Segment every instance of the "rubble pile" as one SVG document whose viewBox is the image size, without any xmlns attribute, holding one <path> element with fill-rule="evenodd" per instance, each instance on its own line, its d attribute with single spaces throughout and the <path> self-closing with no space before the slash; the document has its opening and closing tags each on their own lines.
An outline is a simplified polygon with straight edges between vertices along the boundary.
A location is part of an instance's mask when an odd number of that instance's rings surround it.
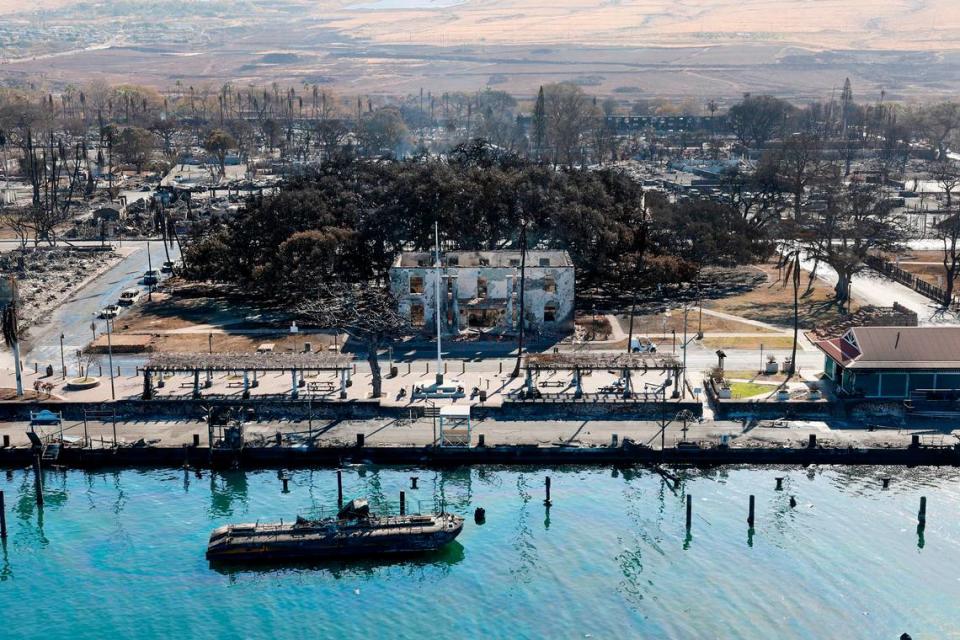
<svg viewBox="0 0 960 640">
<path fill-rule="evenodd" d="M 17 280 L 20 304 L 19 311 L 22 330 L 38 323 L 88 279 L 119 260 L 119 256 L 111 251 L 93 251 L 59 247 L 39 247 L 11 251 L 0 254 L 0 276 L 14 276 Z"/>
</svg>

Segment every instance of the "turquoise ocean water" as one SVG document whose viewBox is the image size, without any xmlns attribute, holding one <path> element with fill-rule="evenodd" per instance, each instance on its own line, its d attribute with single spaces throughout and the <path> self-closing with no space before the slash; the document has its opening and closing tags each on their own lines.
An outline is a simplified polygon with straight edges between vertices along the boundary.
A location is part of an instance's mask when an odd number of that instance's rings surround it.
<svg viewBox="0 0 960 640">
<path fill-rule="evenodd" d="M 288 519 L 314 505 L 332 506 L 337 499 L 334 470 L 293 470 L 289 493 L 282 494 L 276 471 L 189 474 L 168 470 L 100 472 L 45 471 L 47 503 L 41 513 L 35 505 L 31 474 L 22 470 L 0 476 L 0 488 L 5 492 L 9 537 L 0 550 L 0 638 L 615 638 L 897 638 L 905 630 L 915 638 L 960 638 L 960 474 L 955 470 L 883 469 L 724 469 L 690 472 L 676 492 L 650 470 L 479 468 L 443 471 L 353 466 L 344 472 L 345 493 L 395 508 L 400 490 L 425 509 L 440 503 L 468 519 L 459 541 L 435 556 L 391 562 L 333 562 L 310 566 L 219 568 L 207 564 L 203 554 L 210 529 L 229 522 Z M 915 525 L 920 495 L 928 497 L 928 522 L 922 540 Z M 757 495 L 756 527 L 751 536 L 746 523 L 748 495 Z M 689 539 L 684 527 L 685 494 L 693 495 L 693 526 Z M 554 505 L 548 510 L 542 504 L 544 477 L 552 476 Z M 476 506 L 486 508 L 487 523 L 478 527 L 471 517 Z M 881 491 L 881 476 L 893 476 L 890 490 Z M 775 491 L 775 476 L 785 476 L 784 491 Z M 419 475 L 419 490 L 410 490 L 410 475 Z"/>
</svg>

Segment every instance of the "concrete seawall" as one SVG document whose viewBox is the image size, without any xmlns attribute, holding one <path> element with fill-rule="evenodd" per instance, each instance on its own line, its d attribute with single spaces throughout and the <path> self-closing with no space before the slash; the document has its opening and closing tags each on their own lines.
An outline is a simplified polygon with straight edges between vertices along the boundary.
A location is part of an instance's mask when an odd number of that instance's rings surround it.
<svg viewBox="0 0 960 640">
<path fill-rule="evenodd" d="M 354 463 L 392 464 L 441 467 L 474 464 L 626 465 L 663 463 L 699 466 L 742 465 L 857 465 L 960 466 L 960 448 L 920 447 L 895 448 L 760 448 L 650 449 L 627 443 L 623 446 L 583 448 L 567 447 L 508 446 L 462 448 L 410 447 L 271 447 L 247 448 L 237 453 L 216 450 L 212 458 L 207 447 L 127 447 L 115 449 L 64 448 L 55 465 L 74 468 L 126 467 L 148 466 L 179 467 L 188 464 L 193 467 L 254 468 L 333 466 Z M 32 459 L 30 448 L 0 449 L 0 467 L 15 468 L 28 467 Z"/>
</svg>

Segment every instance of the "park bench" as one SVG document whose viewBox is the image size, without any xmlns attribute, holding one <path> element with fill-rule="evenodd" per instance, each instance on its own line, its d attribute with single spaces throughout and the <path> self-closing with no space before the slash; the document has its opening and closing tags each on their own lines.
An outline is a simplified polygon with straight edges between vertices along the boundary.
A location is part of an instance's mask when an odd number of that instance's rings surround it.
<svg viewBox="0 0 960 640">
<path fill-rule="evenodd" d="M 549 387 L 562 388 L 569 384 L 561 380 L 557 380 L 553 381 L 549 380 L 546 380 L 539 383 L 541 387 Z"/>
</svg>

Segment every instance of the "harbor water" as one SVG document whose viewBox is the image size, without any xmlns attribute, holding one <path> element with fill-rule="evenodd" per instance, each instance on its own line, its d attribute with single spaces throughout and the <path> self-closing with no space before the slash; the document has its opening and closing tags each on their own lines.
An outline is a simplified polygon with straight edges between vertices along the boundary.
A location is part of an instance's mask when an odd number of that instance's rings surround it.
<svg viewBox="0 0 960 640">
<path fill-rule="evenodd" d="M 203 556 L 211 529 L 230 522 L 278 521 L 337 503 L 335 470 L 293 470 L 285 494 L 276 471 L 187 472 L 174 470 L 44 471 L 46 505 L 37 508 L 31 471 L 0 472 L 9 533 L 0 550 L 1 638 L 439 638 L 897 638 L 906 631 L 915 639 L 960 637 L 955 605 L 960 597 L 960 473 L 952 469 L 816 468 L 682 470 L 679 485 L 648 469 L 477 467 L 444 471 L 358 466 L 343 470 L 344 497 L 369 497 L 375 511 L 395 510 L 402 490 L 411 509 L 445 508 L 468 518 L 462 535 L 441 552 L 412 558 L 251 567 L 211 566 Z M 917 531 L 920 496 L 927 497 L 927 527 Z M 757 500 L 753 532 L 746 521 L 750 494 Z M 544 506 L 545 477 L 552 480 L 552 507 Z M 687 494 L 692 497 L 692 523 L 688 534 L 685 523 Z M 472 517 L 476 506 L 486 509 L 486 522 L 478 526 Z M 892 477 L 889 489 L 882 489 L 882 477 Z"/>
</svg>

